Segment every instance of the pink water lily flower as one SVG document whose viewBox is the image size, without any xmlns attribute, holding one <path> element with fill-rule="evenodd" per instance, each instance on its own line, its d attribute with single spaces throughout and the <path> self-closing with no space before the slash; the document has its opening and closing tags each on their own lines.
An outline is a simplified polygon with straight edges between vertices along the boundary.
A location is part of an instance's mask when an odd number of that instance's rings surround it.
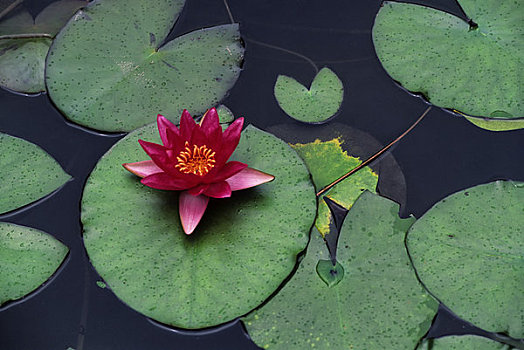
<svg viewBox="0 0 524 350">
<path fill-rule="evenodd" d="M 180 123 L 180 129 L 160 114 L 157 118 L 158 128 L 163 145 L 153 143 L 141 140 L 138 141 L 151 160 L 122 164 L 127 170 L 142 178 L 141 183 L 154 189 L 181 191 L 179 198 L 179 210 L 180 218 L 184 231 L 188 235 L 192 233 L 200 221 L 206 209 L 210 198 L 226 198 L 231 196 L 232 191 L 240 190 L 256 186 L 273 180 L 275 176 L 250 168 L 242 162 L 228 160 L 238 145 L 243 124 L 243 118 L 237 118 L 223 133 L 216 110 L 212 108 L 203 117 L 200 124 L 196 124 L 187 110 L 183 111 Z"/>
</svg>

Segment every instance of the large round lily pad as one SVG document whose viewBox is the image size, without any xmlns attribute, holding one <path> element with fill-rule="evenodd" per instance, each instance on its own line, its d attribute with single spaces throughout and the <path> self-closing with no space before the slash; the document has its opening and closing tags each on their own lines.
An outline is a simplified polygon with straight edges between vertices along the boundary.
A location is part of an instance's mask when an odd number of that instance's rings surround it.
<svg viewBox="0 0 524 350">
<path fill-rule="evenodd" d="M 68 181 L 70 177 L 50 155 L 36 145 L 21 139 L 0 133 L 0 148 L 1 152 L 0 161 L 0 214 L 28 204 L 50 193 L 58 188 Z"/>
<path fill-rule="evenodd" d="M 431 102 L 439 106 L 457 110 L 469 115 L 510 120 L 524 117 L 524 108 L 521 83 L 523 79 L 524 49 L 522 42 L 524 34 L 523 19 L 524 1 L 510 1 L 486 0 L 482 1 L 460 0 L 460 4 L 466 13 L 478 26 L 471 25 L 462 19 L 445 12 L 419 5 L 391 2 L 384 3 L 377 16 L 373 30 L 373 38 L 377 54 L 387 72 L 409 90 L 424 93 Z M 500 122 L 495 125 L 483 123 L 477 125 L 484 127 L 501 129 Z"/>
<path fill-rule="evenodd" d="M 140 0 L 98 0 L 91 3 L 74 17 L 57 36 L 49 52 L 46 69 L 46 82 L 50 97 L 69 119 L 82 125 L 101 130 L 112 131 L 130 131 L 153 121 L 158 113 L 174 119 L 179 117 L 184 108 L 195 114 L 202 113 L 223 98 L 239 76 L 243 50 L 237 24 L 226 25 L 195 31 L 162 44 L 177 18 L 184 4 L 183 0 L 144 1 Z"/>
<path fill-rule="evenodd" d="M 7 223 L 0 223 L 0 255 L 1 259 L 0 268 L 0 305 L 7 301 L 18 299 L 34 290 L 48 279 L 53 274 L 63 261 L 68 251 L 67 247 L 51 236 L 43 232 L 30 228 Z"/>
<path fill-rule="evenodd" d="M 243 319 L 249 334 L 256 344 L 265 349 L 299 350 L 312 348 L 319 349 L 413 349 L 419 340 L 428 330 L 437 311 L 438 304 L 420 285 L 412 268 L 404 244 L 405 233 L 414 220 L 398 218 L 398 204 L 370 192 L 364 192 L 349 211 L 340 234 L 337 257 L 338 263 L 333 274 L 340 274 L 344 270 L 343 278 L 333 281 L 319 277 L 330 257 L 324 241 L 318 232 L 314 231 L 306 254 L 293 278 L 266 304 Z"/>
<path fill-rule="evenodd" d="M 460 317 L 485 330 L 506 333 L 515 338 L 524 338 L 524 184 L 505 181 L 492 182 L 455 193 L 436 204 L 414 224 L 409 233 L 407 243 L 415 265 L 421 279 L 431 292 Z"/>
<path fill-rule="evenodd" d="M 92 263 L 116 295 L 133 308 L 147 316 L 164 323 L 184 328 L 202 328 L 222 323 L 247 313 L 271 295 L 294 268 L 297 254 L 306 247 L 309 231 L 315 218 L 316 198 L 306 167 L 296 153 L 284 142 L 272 135 L 250 126 L 243 131 L 240 143 L 232 158 L 246 163 L 251 167 L 275 175 L 275 181 L 250 189 L 234 192 L 231 198 L 211 200 L 202 220 L 193 234 L 188 237 L 183 231 L 179 220 L 177 192 L 156 190 L 143 186 L 137 177 L 127 172 L 120 164 L 148 159 L 138 143 L 138 139 L 161 143 L 154 124 L 130 134 L 116 144 L 100 161 L 87 181 L 82 202 L 82 218 L 85 244 Z"/>
</svg>

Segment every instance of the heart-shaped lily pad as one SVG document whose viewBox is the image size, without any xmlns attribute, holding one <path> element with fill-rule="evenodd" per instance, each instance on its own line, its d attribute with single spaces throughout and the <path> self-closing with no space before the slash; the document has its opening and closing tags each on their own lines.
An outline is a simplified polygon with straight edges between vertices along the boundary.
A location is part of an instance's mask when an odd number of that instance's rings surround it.
<svg viewBox="0 0 524 350">
<path fill-rule="evenodd" d="M 279 105 L 289 116 L 300 121 L 312 123 L 317 123 L 324 122 L 335 114 L 340 108 L 343 98 L 343 84 L 336 74 L 326 67 L 321 69 L 315 77 L 309 89 L 291 77 L 279 75 L 274 88 L 274 93 Z"/>
<path fill-rule="evenodd" d="M 265 349 L 283 349 L 287 350 L 317 348 L 322 349 L 413 349 L 429 328 L 438 306 L 436 301 L 428 295 L 419 283 L 409 260 L 404 244 L 405 232 L 414 220 L 398 218 L 398 204 L 369 192 L 364 192 L 350 210 L 341 231 L 337 259 L 344 267 L 345 275 L 339 283 L 330 287 L 318 276 L 316 269 L 319 260 L 329 260 L 329 253 L 321 236 L 314 230 L 305 256 L 293 278 L 266 304 L 243 319 L 249 334 L 256 344 Z"/>
<path fill-rule="evenodd" d="M 0 214 L 7 212 L 32 202 L 52 192 L 61 186 L 70 179 L 69 175 L 63 171 L 59 164 L 48 154 L 39 147 L 31 143 L 21 139 L 0 133 L 0 148 L 1 152 L 0 161 Z"/>
<path fill-rule="evenodd" d="M 304 144 L 292 144 L 292 146 L 305 162 L 310 172 L 317 191 L 326 186 L 362 163 L 360 159 L 349 155 L 341 147 L 342 142 L 340 138 L 336 138 L 328 141 L 322 141 L 318 139 L 313 142 Z M 327 192 L 326 196 L 347 209 L 351 208 L 354 202 L 365 190 L 376 191 L 378 176 L 371 168 L 365 167 L 340 183 Z M 332 221 L 330 212 L 325 202 L 319 201 L 317 219 L 315 224 L 320 233 L 324 236 L 329 233 L 329 226 Z"/>
<path fill-rule="evenodd" d="M 30 94 L 39 93 L 45 91 L 44 75 L 45 59 L 53 38 L 59 30 L 79 8 L 86 5 L 88 1 L 72 0 L 62 0 L 49 4 L 34 20 L 29 12 L 23 9 L 8 17 L 0 22 L 0 85 L 10 90 Z"/>
<path fill-rule="evenodd" d="M 63 261 L 68 251 L 67 247 L 51 236 L 43 232 L 30 228 L 7 223 L 0 223 L 0 287 L 0 305 L 10 300 L 14 300 L 20 298 L 34 290 L 46 281 L 53 274 Z"/>
<path fill-rule="evenodd" d="M 480 1 L 468 0 L 459 0 L 460 4 L 468 16 L 474 21 L 475 25 L 469 23 L 448 13 L 431 8 L 412 4 L 389 2 L 384 3 L 377 16 L 373 30 L 373 37 L 376 51 L 384 67 L 392 77 L 411 91 L 424 93 L 431 102 L 442 107 L 458 110 L 468 115 L 479 116 L 499 120 L 495 125 L 480 122 L 475 124 L 493 130 L 502 130 L 524 126 L 524 120 L 519 120 L 519 124 L 512 123 L 504 128 L 504 120 L 511 120 L 524 117 L 524 105 L 522 101 L 522 67 L 524 63 L 524 47 L 521 43 L 524 32 L 522 24 L 524 8 L 524 2 L 491 0 Z"/>
<path fill-rule="evenodd" d="M 466 335 L 462 336 L 450 336 L 434 339 L 425 340 L 416 350 L 509 350 L 510 347 L 487 338 L 470 335 Z"/>
<path fill-rule="evenodd" d="M 479 327 L 489 331 L 504 332 L 515 338 L 524 338 L 524 184 L 502 181 L 481 185 L 455 193 L 436 204 L 414 224 L 408 235 L 407 243 L 416 269 L 427 288 L 457 315 Z"/>
<path fill-rule="evenodd" d="M 130 131 L 153 121 L 158 113 L 171 118 L 178 118 L 184 108 L 195 114 L 200 114 L 218 102 L 234 84 L 239 75 L 243 52 L 237 24 L 226 25 L 195 31 L 162 44 L 177 18 L 184 4 L 183 0 L 144 1 L 140 0 L 100 0 L 92 2 L 74 17 L 57 36 L 49 52 L 46 69 L 46 82 L 50 97 L 70 120 L 88 127 L 109 131 Z"/>
<path fill-rule="evenodd" d="M 166 324 L 189 329 L 207 327 L 226 322 L 248 312 L 268 298 L 291 272 L 296 263 L 296 257 L 306 246 L 310 229 L 315 217 L 316 199 L 307 169 L 300 158 L 286 143 L 272 135 L 250 126 L 243 131 L 240 143 L 231 159 L 246 162 L 250 167 L 275 175 L 275 181 L 254 188 L 234 192 L 230 199 L 211 199 L 205 214 L 197 229 L 189 236 L 184 233 L 179 220 L 177 192 L 154 190 L 141 184 L 138 178 L 124 170 L 122 163 L 144 160 L 148 158 L 139 145 L 138 139 L 161 143 L 154 124 L 130 134 L 116 144 L 100 161 L 87 181 L 82 202 L 82 217 L 85 245 L 92 263 L 114 293 L 131 307 L 147 316 Z"/>
<path fill-rule="evenodd" d="M 339 283 L 343 279 L 344 275 L 344 269 L 342 265 L 337 262 L 334 265 L 331 260 L 319 260 L 317 264 L 316 269 L 317 273 L 322 280 L 330 287 L 335 285 Z"/>
</svg>

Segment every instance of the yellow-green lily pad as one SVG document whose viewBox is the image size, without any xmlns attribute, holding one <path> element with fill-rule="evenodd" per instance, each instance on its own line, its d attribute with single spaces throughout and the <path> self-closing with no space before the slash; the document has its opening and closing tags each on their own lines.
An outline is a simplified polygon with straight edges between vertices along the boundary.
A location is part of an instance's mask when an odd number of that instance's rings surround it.
<svg viewBox="0 0 524 350">
<path fill-rule="evenodd" d="M 321 189 L 348 172 L 362 163 L 359 158 L 350 156 L 341 146 L 341 138 L 336 138 L 329 141 L 322 141 L 318 139 L 313 142 L 304 144 L 293 144 L 291 145 L 303 159 L 310 172 L 317 191 Z M 326 193 L 326 196 L 345 208 L 350 209 L 354 202 L 365 190 L 376 191 L 378 180 L 378 176 L 370 167 L 365 167 L 348 178 L 338 184 Z M 329 233 L 332 220 L 329 209 L 324 201 L 319 201 L 317 218 L 315 225 L 323 237 Z"/>
</svg>

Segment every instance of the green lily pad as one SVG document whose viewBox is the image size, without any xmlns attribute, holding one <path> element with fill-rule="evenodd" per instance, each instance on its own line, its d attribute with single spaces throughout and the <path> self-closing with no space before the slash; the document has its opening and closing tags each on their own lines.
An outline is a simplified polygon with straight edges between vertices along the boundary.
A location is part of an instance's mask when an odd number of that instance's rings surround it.
<svg viewBox="0 0 524 350">
<path fill-rule="evenodd" d="M 228 124 L 234 121 L 235 118 L 233 114 L 229 108 L 223 105 L 219 105 L 216 109 L 219 117 L 219 122 L 222 124 Z"/>
<path fill-rule="evenodd" d="M 317 191 L 321 189 L 348 172 L 362 163 L 360 159 L 349 155 L 341 147 L 342 142 L 340 138 L 336 138 L 328 141 L 322 141 L 318 139 L 313 142 L 304 144 L 293 144 L 291 145 L 303 159 L 310 172 Z M 340 205 L 348 209 L 352 206 L 354 202 L 365 190 L 376 191 L 378 180 L 378 176 L 370 167 L 365 167 L 340 183 L 324 194 Z M 324 201 L 319 201 L 317 219 L 315 224 L 320 233 L 324 236 L 329 233 L 330 227 L 332 220 L 329 209 Z"/>
<path fill-rule="evenodd" d="M 238 78 L 244 50 L 241 43 L 237 24 L 225 25 L 195 31 L 162 44 L 177 18 L 184 4 L 183 0 L 144 1 L 140 0 L 99 0 L 91 3 L 71 20 L 57 36 L 51 47 L 46 64 L 46 79 L 49 95 L 59 109 L 72 121 L 91 128 L 108 131 L 129 131 L 154 121 L 158 113 L 171 118 L 177 123 L 183 109 L 187 109 L 193 114 L 201 114 L 222 99 Z"/>
<path fill-rule="evenodd" d="M 497 332 L 505 332 L 515 338 L 524 338 L 524 214 L 524 184 L 501 181 L 477 186 L 455 193 L 436 204 L 414 224 L 408 235 L 407 244 L 420 278 L 431 292 L 460 317 L 485 330 Z"/>
<path fill-rule="evenodd" d="M 30 94 L 35 94 L 45 91 L 44 75 L 45 59 L 53 38 L 59 30 L 79 8 L 86 5 L 87 1 L 71 0 L 62 0 L 50 4 L 34 19 L 28 11 L 22 10 L 0 22 L 0 86 L 13 91 Z"/>
<path fill-rule="evenodd" d="M 68 251 L 67 247 L 51 236 L 43 232 L 30 228 L 7 223 L 0 223 L 0 254 L 1 258 L 0 271 L 0 305 L 8 301 L 20 298 L 36 289 L 46 281 L 57 269 L 64 259 Z"/>
<path fill-rule="evenodd" d="M 274 93 L 280 107 L 291 117 L 300 121 L 312 123 L 320 123 L 325 121 L 334 115 L 340 108 L 343 98 L 343 84 L 336 74 L 328 68 L 324 66 L 315 77 L 309 89 L 291 77 L 279 75 L 274 88 Z"/>
<path fill-rule="evenodd" d="M 82 219 L 86 249 L 93 265 L 114 293 L 131 307 L 149 317 L 166 324 L 189 329 L 208 327 L 226 322 L 250 311 L 269 297 L 292 271 L 296 263 L 297 254 L 304 250 L 315 217 L 316 197 L 306 167 L 298 156 L 286 143 L 272 135 L 250 126 L 243 131 L 240 143 L 231 159 L 247 162 L 250 167 L 275 175 L 275 181 L 250 189 L 234 192 L 229 199 L 211 199 L 205 214 L 194 233 L 188 237 L 183 231 L 179 220 L 177 192 L 156 190 L 143 186 L 137 177 L 124 170 L 121 163 L 149 159 L 138 144 L 138 139 L 161 143 L 155 125 L 150 125 L 130 134 L 116 144 L 100 161 L 87 181 L 82 202 Z"/>
<path fill-rule="evenodd" d="M 373 31 L 373 38 L 377 54 L 388 73 L 410 91 L 421 92 L 434 104 L 443 107 L 458 110 L 468 115 L 490 118 L 492 113 L 503 111 L 505 119 L 510 120 L 524 117 L 524 106 L 522 102 L 521 83 L 523 78 L 524 50 L 521 40 L 524 35 L 524 28 L 521 24 L 524 5 L 523 1 L 509 1 L 501 3 L 497 0 L 476 1 L 472 0 L 459 0 L 460 4 L 466 13 L 479 27 L 472 27 L 464 20 L 448 13 L 431 8 L 418 5 L 392 2 L 385 2 L 377 15 Z M 502 119 L 498 124 L 505 124 Z"/>
<path fill-rule="evenodd" d="M 345 275 L 339 283 L 330 287 L 317 275 L 316 266 L 319 260 L 329 260 L 329 254 L 322 237 L 314 231 L 306 254 L 293 278 L 275 296 L 259 309 L 243 318 L 247 331 L 256 344 L 265 349 L 283 349 L 287 350 L 316 348 L 321 349 L 413 349 L 419 340 L 428 330 L 438 307 L 437 303 L 420 285 L 412 268 L 404 244 L 405 233 L 414 220 L 398 218 L 398 204 L 369 192 L 364 192 L 349 211 L 341 232 L 337 257 L 340 264 L 344 266 Z"/>
<path fill-rule="evenodd" d="M 36 145 L 21 139 L 0 133 L 0 148 L 2 152 L 0 159 L 0 214 L 10 211 L 33 202 L 54 191 L 68 181 L 70 177 L 50 155 Z"/>
<path fill-rule="evenodd" d="M 425 340 L 417 349 L 420 350 L 509 350 L 510 347 L 487 338 L 470 335 L 463 336 L 449 336 L 436 339 Z"/>
</svg>

